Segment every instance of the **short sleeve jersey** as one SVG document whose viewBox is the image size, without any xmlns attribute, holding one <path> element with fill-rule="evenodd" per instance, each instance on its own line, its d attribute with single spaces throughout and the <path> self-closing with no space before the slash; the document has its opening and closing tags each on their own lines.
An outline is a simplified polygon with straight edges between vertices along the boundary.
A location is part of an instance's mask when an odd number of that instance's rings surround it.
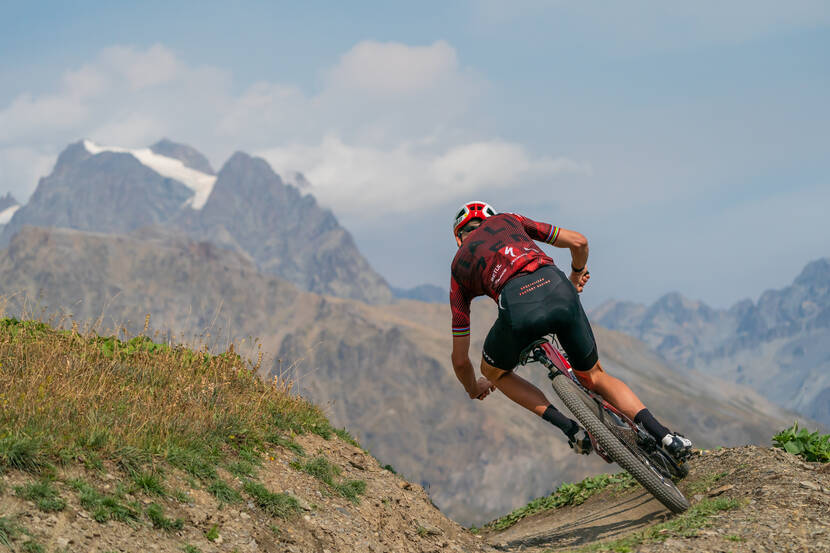
<svg viewBox="0 0 830 553">
<path fill-rule="evenodd" d="M 532 272 L 542 266 L 554 264 L 552 259 L 544 253 L 534 240 L 553 244 L 559 234 L 559 227 L 534 221 L 517 214 L 503 213 L 485 219 L 479 227 L 467 236 L 456 254 L 451 266 L 450 301 L 452 312 L 452 331 L 454 336 L 468 335 L 470 331 L 470 303 L 475 297 L 486 295 L 497 301 L 499 293 L 506 282 L 516 274 Z"/>
</svg>

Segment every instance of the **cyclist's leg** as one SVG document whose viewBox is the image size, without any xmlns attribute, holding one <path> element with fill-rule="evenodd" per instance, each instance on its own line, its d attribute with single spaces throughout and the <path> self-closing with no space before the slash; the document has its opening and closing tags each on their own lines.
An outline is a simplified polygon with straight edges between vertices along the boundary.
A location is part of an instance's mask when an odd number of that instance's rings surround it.
<svg viewBox="0 0 830 553">
<path fill-rule="evenodd" d="M 569 320 L 559 322 L 556 334 L 566 353 L 577 377 L 585 387 L 597 392 L 606 400 L 632 419 L 645 408 L 644 404 L 625 383 L 604 371 L 598 357 L 596 342 L 589 322 L 574 287 L 559 286 L 556 290 L 558 296 L 571 305 Z"/>
<path fill-rule="evenodd" d="M 504 394 L 513 401 L 561 429 L 569 438 L 575 434 L 579 427 L 577 423 L 560 412 L 554 407 L 541 390 L 528 381 L 513 373 L 514 367 L 518 364 L 519 354 L 526 345 L 511 331 L 508 314 L 500 309 L 499 317 L 490 330 L 485 340 L 481 365 L 481 374 L 487 378 Z"/>
<path fill-rule="evenodd" d="M 676 458 L 681 459 L 689 454 L 693 443 L 678 433 L 673 433 L 656 419 L 632 390 L 623 382 L 604 371 L 596 353 L 596 345 L 592 330 L 575 292 L 574 293 L 578 312 L 571 325 L 565 325 L 563 330 L 556 333 L 571 362 L 576 376 L 585 387 L 596 392 L 636 423 L 640 424 Z"/>
</svg>

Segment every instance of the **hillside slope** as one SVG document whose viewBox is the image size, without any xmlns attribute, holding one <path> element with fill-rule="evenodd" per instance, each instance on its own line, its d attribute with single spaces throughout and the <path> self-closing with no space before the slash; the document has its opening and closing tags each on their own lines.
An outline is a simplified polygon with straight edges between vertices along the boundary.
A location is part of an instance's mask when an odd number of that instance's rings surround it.
<svg viewBox="0 0 830 553">
<path fill-rule="evenodd" d="M 7 294 L 6 312 L 71 314 L 78 321 L 99 321 L 99 328 L 141 332 L 149 313 L 151 332 L 209 344 L 212 351 L 222 351 L 232 340 L 247 348 L 257 336 L 266 355 L 260 371 L 292 379 L 297 390 L 322 406 L 336 425 L 347 426 L 376 457 L 421 484 L 444 511 L 463 524 L 480 523 L 552 490 L 560 483 L 609 469 L 600 459 L 574 457 L 556 431 L 498 394 L 480 403 L 468 400 L 450 369 L 449 307 L 410 301 L 381 306 L 311 294 L 277 278 L 261 274 L 247 258 L 219 247 L 147 231 L 129 236 L 110 236 L 66 230 L 25 228 L 0 255 L 0 294 Z M 609 371 L 626 379 L 662 417 L 703 445 L 766 443 L 770 428 L 789 426 L 792 416 L 751 392 L 697 374 L 677 375 L 639 341 L 618 333 L 597 329 L 600 350 Z M 478 351 L 495 310 L 491 301 L 473 303 L 473 352 Z M 549 390 L 539 367 L 527 367 L 521 371 Z"/>
<path fill-rule="evenodd" d="M 738 448 L 704 452 L 690 461 L 690 473 L 680 486 L 693 505 L 685 515 L 674 517 L 640 487 L 625 491 L 611 487 L 589 498 L 582 504 L 544 512 L 524 519 L 504 531 L 486 531 L 482 534 L 497 550 L 536 553 L 552 551 L 680 552 L 725 551 L 736 553 L 763 551 L 787 552 L 830 551 L 830 464 L 809 463 L 779 449 L 746 446 Z"/>
<path fill-rule="evenodd" d="M 72 331 L 56 332 L 42 323 L 0 319 L 0 547 L 16 552 L 160 551 L 164 552 L 353 551 L 481 551 L 480 541 L 441 514 L 418 485 L 412 485 L 384 469 L 345 432 L 334 429 L 316 407 L 288 393 L 282 382 L 263 383 L 246 361 L 233 354 L 216 355 L 156 344 L 140 337 L 125 342 Z"/>
</svg>

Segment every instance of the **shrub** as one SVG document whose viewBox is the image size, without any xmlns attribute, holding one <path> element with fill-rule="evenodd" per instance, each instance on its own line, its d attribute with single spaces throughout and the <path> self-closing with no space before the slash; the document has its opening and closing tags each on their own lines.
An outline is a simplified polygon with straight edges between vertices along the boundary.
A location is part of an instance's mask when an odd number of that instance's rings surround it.
<svg viewBox="0 0 830 553">
<path fill-rule="evenodd" d="M 797 421 L 793 426 L 778 433 L 772 439 L 774 446 L 783 449 L 789 453 L 803 457 L 806 461 L 827 463 L 830 462 L 830 434 L 820 435 L 818 431 L 811 433 L 806 429 L 799 429 Z"/>
</svg>

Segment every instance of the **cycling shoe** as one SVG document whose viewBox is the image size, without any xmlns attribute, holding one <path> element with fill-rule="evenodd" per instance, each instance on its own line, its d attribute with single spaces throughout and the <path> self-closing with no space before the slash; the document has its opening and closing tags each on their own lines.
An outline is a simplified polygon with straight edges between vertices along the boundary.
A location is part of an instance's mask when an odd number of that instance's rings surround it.
<svg viewBox="0 0 830 553">
<path fill-rule="evenodd" d="M 667 453 L 674 459 L 679 462 L 683 462 L 691 454 L 692 448 L 692 442 L 688 439 L 678 433 L 670 433 L 663 437 L 661 441 L 663 450 Z"/>
<path fill-rule="evenodd" d="M 568 445 L 578 454 L 587 455 L 591 453 L 593 449 L 590 437 L 585 430 L 580 428 L 579 430 L 572 435 L 568 435 Z"/>
</svg>

